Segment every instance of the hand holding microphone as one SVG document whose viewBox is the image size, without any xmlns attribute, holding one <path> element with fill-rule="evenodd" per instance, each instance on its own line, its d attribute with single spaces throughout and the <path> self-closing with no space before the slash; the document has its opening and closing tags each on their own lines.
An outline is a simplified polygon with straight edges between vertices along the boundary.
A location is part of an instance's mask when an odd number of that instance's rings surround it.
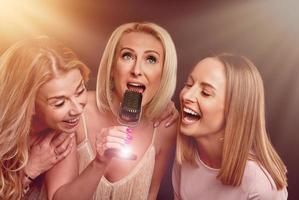
<svg viewBox="0 0 299 200">
<path fill-rule="evenodd" d="M 115 156 L 120 158 L 133 160 L 137 158 L 131 151 L 129 145 L 132 139 L 132 127 L 137 126 L 140 120 L 141 112 L 142 94 L 131 90 L 126 90 L 121 105 L 118 115 L 117 119 L 121 126 L 116 126 L 104 129 L 102 129 L 101 133 L 97 136 L 96 141 L 96 147 L 100 161 L 105 162 L 109 160 Z"/>
</svg>

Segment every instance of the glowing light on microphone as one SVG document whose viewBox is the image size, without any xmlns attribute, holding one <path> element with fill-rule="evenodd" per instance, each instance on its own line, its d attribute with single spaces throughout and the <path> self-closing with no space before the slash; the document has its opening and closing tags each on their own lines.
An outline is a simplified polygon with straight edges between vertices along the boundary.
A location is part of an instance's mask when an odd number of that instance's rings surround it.
<svg viewBox="0 0 299 200">
<path fill-rule="evenodd" d="M 119 156 L 123 158 L 128 158 L 132 156 L 132 148 L 131 147 L 127 145 L 126 147 L 125 145 L 124 149 L 123 147 L 119 153 Z"/>
</svg>

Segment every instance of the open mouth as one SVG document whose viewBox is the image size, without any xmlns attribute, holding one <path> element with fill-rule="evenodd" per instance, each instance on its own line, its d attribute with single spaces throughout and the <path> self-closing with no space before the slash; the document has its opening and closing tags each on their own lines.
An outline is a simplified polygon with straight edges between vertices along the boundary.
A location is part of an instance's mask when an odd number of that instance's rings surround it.
<svg viewBox="0 0 299 200">
<path fill-rule="evenodd" d="M 132 91 L 139 92 L 137 93 L 142 93 L 144 92 L 146 88 L 145 85 L 144 85 L 140 83 L 136 83 L 130 82 L 128 83 L 127 84 L 127 88 Z"/>
<path fill-rule="evenodd" d="M 79 123 L 79 119 L 81 118 L 78 117 L 76 118 L 71 119 L 67 120 L 62 121 L 70 126 L 75 126 Z"/>
<path fill-rule="evenodd" d="M 197 121 L 201 119 L 201 114 L 198 113 L 193 110 L 189 108 L 185 107 L 183 109 L 183 118 L 187 119 L 189 121 Z"/>
</svg>

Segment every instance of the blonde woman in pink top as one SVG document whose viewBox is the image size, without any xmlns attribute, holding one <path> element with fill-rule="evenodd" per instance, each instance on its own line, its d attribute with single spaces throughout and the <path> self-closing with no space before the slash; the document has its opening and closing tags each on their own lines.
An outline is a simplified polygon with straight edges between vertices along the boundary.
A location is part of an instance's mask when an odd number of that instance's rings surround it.
<svg viewBox="0 0 299 200">
<path fill-rule="evenodd" d="M 265 124 L 264 91 L 262 78 L 253 63 L 244 57 L 227 54 L 221 54 L 217 56 L 205 58 L 197 64 L 189 76 L 180 94 L 181 110 L 181 120 L 177 143 L 176 161 L 173 168 L 173 176 L 174 198 L 188 200 L 202 199 L 206 200 L 213 199 L 246 200 L 244 199 L 280 200 L 287 199 L 287 190 L 286 167 L 271 144 L 267 135 Z"/>
</svg>

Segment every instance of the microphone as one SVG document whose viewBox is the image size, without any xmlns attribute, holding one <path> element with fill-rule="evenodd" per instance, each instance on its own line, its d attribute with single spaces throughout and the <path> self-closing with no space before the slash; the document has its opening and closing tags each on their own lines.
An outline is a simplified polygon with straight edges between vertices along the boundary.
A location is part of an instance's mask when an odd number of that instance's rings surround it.
<svg viewBox="0 0 299 200">
<path fill-rule="evenodd" d="M 128 126 L 130 127 L 134 127 L 138 124 L 140 119 L 141 113 L 142 94 L 138 92 L 130 90 L 126 90 L 124 94 L 120 109 L 118 115 L 118 122 L 122 125 Z"/>
<path fill-rule="evenodd" d="M 118 113 L 118 117 L 117 119 L 120 124 L 123 125 L 130 127 L 134 127 L 137 126 L 140 120 L 141 113 L 142 109 L 141 107 L 142 99 L 142 94 L 138 92 L 130 90 L 126 90 L 124 94 L 122 103 Z M 118 152 L 118 156 L 122 158 L 135 160 L 137 158 L 135 154 L 133 154 L 131 149 L 129 145 L 126 145 L 123 149 Z"/>
</svg>

